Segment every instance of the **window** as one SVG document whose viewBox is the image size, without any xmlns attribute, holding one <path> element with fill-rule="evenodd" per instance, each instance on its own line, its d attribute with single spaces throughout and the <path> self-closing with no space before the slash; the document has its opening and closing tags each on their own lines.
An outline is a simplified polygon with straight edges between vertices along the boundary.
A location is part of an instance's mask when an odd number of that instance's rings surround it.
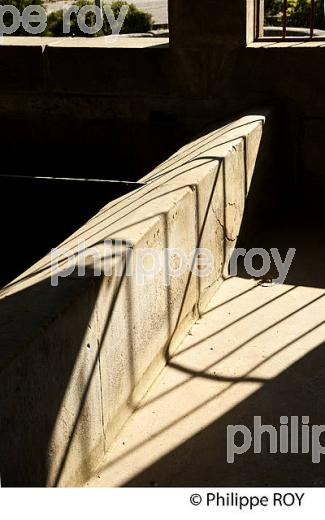
<svg viewBox="0 0 325 520">
<path fill-rule="evenodd" d="M 168 0 L 129 0 L 127 5 L 117 0 L 61 0 L 54 2 L 50 0 L 0 0 L 0 36 L 42 36 L 53 37 L 76 36 L 103 36 L 133 33 L 139 34 L 146 33 L 161 35 L 162 29 L 166 31 L 168 27 Z"/>
<path fill-rule="evenodd" d="M 257 18 L 256 31 L 257 39 L 262 38 L 273 39 L 277 40 L 284 39 L 296 40 L 325 39 L 325 8 L 324 6 L 325 0 L 257 0 Z"/>
</svg>

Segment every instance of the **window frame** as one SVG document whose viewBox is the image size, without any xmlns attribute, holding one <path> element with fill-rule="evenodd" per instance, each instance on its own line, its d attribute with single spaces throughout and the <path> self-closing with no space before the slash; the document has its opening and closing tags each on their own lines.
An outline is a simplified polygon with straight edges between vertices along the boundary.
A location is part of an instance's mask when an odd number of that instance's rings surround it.
<svg viewBox="0 0 325 520">
<path fill-rule="evenodd" d="M 287 23 L 287 6 L 288 0 L 283 0 L 283 13 L 282 36 L 264 36 L 264 24 L 265 20 L 264 15 L 264 0 L 255 0 L 254 10 L 255 12 L 255 41 L 282 42 L 280 41 L 290 42 L 299 41 L 297 42 L 325 41 L 325 31 L 323 36 L 315 36 L 315 30 L 316 0 L 311 0 L 311 13 L 310 22 L 309 31 L 309 35 L 303 36 L 288 36 L 287 31 L 288 28 Z"/>
</svg>

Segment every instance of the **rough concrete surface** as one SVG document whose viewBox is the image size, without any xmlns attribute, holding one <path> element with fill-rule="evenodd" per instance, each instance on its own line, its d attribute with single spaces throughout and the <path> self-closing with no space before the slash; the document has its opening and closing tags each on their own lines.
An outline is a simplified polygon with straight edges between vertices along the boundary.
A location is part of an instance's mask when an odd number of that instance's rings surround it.
<svg viewBox="0 0 325 520">
<path fill-rule="evenodd" d="M 78 279 L 76 274 L 61 279 L 57 288 L 50 286 L 51 256 L 47 255 L 0 292 L 0 328 L 3 347 L 0 359 L 1 405 L 5 419 L 1 433 L 0 458 L 3 485 L 80 485 L 89 477 L 122 426 L 192 324 L 220 285 L 225 267 L 240 230 L 252 175 L 267 179 L 268 169 L 261 166 L 261 158 L 269 155 L 270 145 L 267 137 L 273 130 L 271 112 L 266 110 L 257 114 L 249 114 L 203 134 L 141 180 L 144 186 L 108 204 L 83 226 L 61 244 L 62 249 L 76 256 L 81 239 L 89 249 L 95 246 L 99 249 L 102 262 L 106 255 L 103 242 L 107 239 L 131 243 L 132 262 L 136 261 L 136 253 L 147 247 L 161 252 L 164 248 L 180 248 L 188 257 L 197 248 L 208 248 L 213 255 L 213 267 L 208 277 L 202 279 L 190 273 L 189 264 L 179 277 L 171 277 L 167 285 L 163 270 L 140 284 L 134 267 L 132 277 L 117 271 L 118 258 L 123 258 L 121 251 L 111 256 L 112 274 L 93 280 L 93 258 L 89 255 L 89 278 Z M 63 275 L 68 263 L 63 256 L 58 269 Z M 27 405 L 34 420 L 30 423 L 23 413 Z M 39 446 L 37 456 L 31 457 L 34 442 Z M 42 387 L 47 388 L 40 401 L 37 396 Z M 43 379 L 49 371 L 53 377 Z M 27 471 L 26 458 L 30 460 Z"/>
<path fill-rule="evenodd" d="M 197 0 L 174 0 L 169 3 L 170 39 L 121 37 L 113 46 L 104 39 L 1 38 L 0 52 L 0 113 L 4 171 L 26 171 L 26 159 L 37 144 L 37 161 L 32 161 L 35 174 L 44 174 L 44 168 L 56 175 L 63 162 L 53 160 L 53 150 L 60 159 L 64 154 L 66 170 L 80 178 L 80 171 L 97 176 L 134 180 L 142 177 L 209 125 L 220 129 L 233 113 L 263 114 L 260 110 L 250 112 L 256 105 L 275 105 L 278 117 L 271 147 L 267 120 L 261 137 L 263 118 L 241 124 L 230 139 L 224 127 L 216 143 L 212 134 L 199 156 L 190 153 L 194 143 L 155 170 L 155 176 L 143 189 L 104 208 L 64 244 L 76 248 L 78 237 L 89 239 L 92 246 L 108 237 L 130 239 L 136 247 L 184 246 L 187 252 L 199 238 L 215 252 L 216 268 L 207 284 L 187 284 L 184 276 L 167 291 L 158 278 L 146 292 L 125 283 L 120 286 L 116 278 L 99 281 L 68 279 L 54 291 L 48 287 L 49 257 L 42 260 L 1 294 L 1 403 L 2 411 L 0 455 L 2 485 L 68 485 L 82 483 L 95 466 L 166 360 L 166 347 L 177 324 L 174 347 L 213 296 L 242 222 L 252 230 L 248 223 L 274 216 L 272 207 L 281 201 L 287 206 L 295 201 L 304 217 L 323 208 L 324 178 L 319 151 L 325 112 L 324 42 L 254 43 L 254 0 L 200 0 L 199 17 Z M 306 357 L 296 361 L 270 381 L 275 392 L 265 393 L 270 387 L 261 380 L 247 381 L 257 399 L 262 395 L 271 417 L 276 404 L 286 403 L 282 395 L 291 400 L 291 410 L 306 412 L 311 401 L 306 388 L 323 362 L 321 349 L 314 348 Z M 321 274 L 316 278 L 308 265 L 303 276 L 287 281 L 289 285 L 302 285 L 298 298 L 304 303 L 309 288 L 323 288 Z M 296 384 L 290 385 L 296 366 L 303 374 L 299 403 Z M 235 398 L 234 416 L 224 416 L 226 422 L 237 421 L 245 413 Z M 306 483 L 315 481 L 307 463 L 305 471 L 290 471 L 293 482 L 299 473 L 306 476 Z M 208 198 L 220 164 L 223 182 L 216 185 L 215 198 Z M 301 205 L 306 186 L 310 187 L 310 205 Z M 323 421 L 317 393 L 315 421 Z M 245 210 L 243 202 L 253 170 L 254 174 Z M 320 306 L 305 326 L 312 325 L 321 312 Z M 304 334 L 302 319 L 294 325 L 300 335 Z M 286 479 L 282 464 L 278 472 L 280 484 Z M 204 431 L 215 439 L 214 429 Z M 224 427 L 219 442 L 224 444 Z M 250 210 L 258 206 L 258 216 Z M 136 304 L 146 302 L 139 311 Z M 267 481 L 261 472 L 260 483 Z M 322 376 L 315 380 L 322 385 Z"/>
<path fill-rule="evenodd" d="M 318 465 L 312 464 L 311 455 L 267 454 L 267 441 L 261 455 L 250 452 L 235 458 L 234 464 L 227 464 L 227 425 L 246 425 L 252 430 L 253 415 L 262 416 L 262 422 L 279 428 L 280 416 L 309 415 L 311 424 L 324 424 L 323 393 L 325 326 L 324 322 L 325 288 L 288 285 L 263 286 L 253 279 L 232 278 L 226 281 L 151 388 L 86 486 L 235 486 L 324 485 L 324 462 Z"/>
</svg>

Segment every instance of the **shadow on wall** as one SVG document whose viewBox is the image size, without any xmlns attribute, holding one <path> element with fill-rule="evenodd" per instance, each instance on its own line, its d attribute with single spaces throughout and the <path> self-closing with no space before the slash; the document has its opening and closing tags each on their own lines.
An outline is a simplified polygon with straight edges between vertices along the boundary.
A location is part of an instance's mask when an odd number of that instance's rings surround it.
<svg viewBox="0 0 325 520">
<path fill-rule="evenodd" d="M 107 448 L 106 437 L 112 418 L 103 401 L 103 395 L 112 384 L 110 373 L 101 356 L 103 347 L 107 348 L 108 360 L 116 345 L 107 344 L 108 331 L 114 342 L 116 322 L 112 319 L 116 308 L 119 304 L 120 294 L 124 279 L 123 275 L 114 285 L 109 301 L 105 301 L 104 320 L 101 324 L 96 308 L 103 285 L 108 286 L 111 281 L 107 279 L 66 279 L 56 288 L 50 287 L 48 278 L 36 284 L 29 279 L 30 287 L 0 300 L 1 357 L 0 394 L 1 421 L 0 428 L 0 462 L 2 486 L 34 486 L 59 485 L 65 472 L 70 471 L 78 482 L 86 479 Z M 190 275 L 184 285 L 184 290 L 176 304 L 173 323 L 170 314 L 170 295 L 167 287 L 164 294 L 170 339 L 179 325 L 186 303 L 191 280 Z M 128 339 L 128 380 L 136 384 L 134 369 L 134 310 L 128 307 L 124 320 L 125 333 Z M 199 248 L 207 217 L 212 215 L 212 201 L 220 169 L 213 172 L 215 179 L 206 208 L 200 208 L 201 224 L 196 226 L 196 243 Z M 259 175 L 264 167 L 266 158 L 263 154 L 258 154 L 254 175 Z M 33 338 L 35 324 L 42 320 L 43 324 L 35 345 L 30 345 Z M 139 208 L 142 204 L 141 194 L 135 198 L 129 195 L 126 203 L 132 212 L 132 199 Z M 128 302 L 133 302 L 133 283 L 127 283 Z M 154 181 L 150 187 L 151 199 L 156 197 Z M 221 159 L 207 154 L 204 158 L 212 162 Z M 107 226 L 105 210 L 103 210 L 102 227 Z M 188 167 L 194 171 L 197 166 L 195 160 Z M 119 387 L 123 383 L 122 379 L 112 382 Z M 178 159 L 183 164 L 188 164 L 187 157 Z M 166 182 L 165 194 L 169 193 L 170 188 Z M 224 250 L 229 246 L 224 236 Z M 170 237 L 170 230 L 166 229 L 166 237 Z M 165 214 L 156 213 L 164 219 Z M 166 247 L 175 245 L 171 241 Z M 50 305 L 43 306 L 49 299 Z M 169 360 L 168 350 L 165 359 Z"/>
<path fill-rule="evenodd" d="M 0 276 L 0 288 L 8 283 L 61 243 L 68 236 L 75 231 L 104 206 L 114 199 L 123 195 L 138 187 L 137 185 L 121 183 L 105 183 L 62 180 L 52 180 L 4 176 L 0 176 L 0 190 L 2 194 L 2 199 L 0 207 L 0 225 L 2 240 L 5 245 L 3 252 L 4 259 Z M 17 208 L 20 218 L 12 218 L 13 208 Z"/>
<path fill-rule="evenodd" d="M 188 135 L 193 135 L 193 129 L 183 129 L 178 116 L 171 111 L 166 113 L 165 103 L 162 108 L 148 109 L 149 100 L 132 102 L 114 97 L 114 107 L 107 107 L 105 97 L 99 96 L 97 100 L 91 99 L 88 107 L 85 98 L 72 102 L 68 97 L 68 101 L 56 100 L 54 106 L 42 108 L 47 117 L 34 115 L 31 121 L 28 116 L 16 120 L 8 119 L 2 116 L 2 127 L 6 130 L 0 131 L 3 152 L 2 157 L 2 171 L 22 174 L 26 173 L 26 157 L 30 162 L 30 167 L 36 176 L 55 176 L 76 177 L 128 180 L 135 181 L 141 177 L 174 152 L 185 142 Z M 68 110 L 68 116 L 56 115 L 62 111 Z M 74 106 L 77 114 L 73 113 L 72 106 Z M 79 113 L 82 109 L 82 119 Z"/>
<path fill-rule="evenodd" d="M 220 338 L 222 349 L 217 361 L 199 371 L 190 365 L 195 356 L 183 364 L 179 362 L 185 349 L 181 349 L 168 363 L 173 370 L 183 372 L 189 378 L 171 380 L 179 383 L 173 387 L 167 384 L 165 392 L 154 394 L 154 399 L 143 403 L 144 407 L 156 400 L 158 410 L 163 416 L 166 403 L 159 410 L 159 400 L 163 400 L 166 394 L 175 393 L 179 399 L 179 387 L 194 380 L 207 380 L 215 382 L 215 392 L 209 386 L 208 395 L 199 407 L 210 407 L 229 392 L 229 407 L 233 401 L 238 384 L 236 397 L 240 397 L 241 390 L 245 394 L 242 383 L 255 383 L 259 388 L 216 420 L 211 420 L 210 425 L 190 438 L 128 481 L 124 485 L 133 487 L 180 487 L 273 486 L 325 486 L 324 470 L 325 464 L 324 455 L 320 456 L 320 463 L 312 463 L 312 449 L 307 453 L 301 453 L 301 425 L 303 416 L 309 417 L 309 446 L 313 446 L 311 426 L 325 424 L 324 400 L 323 395 L 325 380 L 325 343 L 319 340 L 324 336 L 325 317 L 319 312 L 325 301 L 324 290 L 305 292 L 307 301 L 301 300 L 300 287 L 325 289 L 324 253 L 320 259 L 314 252 L 325 250 L 325 235 L 321 234 L 322 224 L 311 220 L 302 226 L 302 220 L 294 216 L 288 221 L 280 219 L 272 230 L 268 227 L 265 231 L 262 243 L 257 240 L 247 245 L 253 247 L 278 247 L 283 252 L 288 245 L 297 248 L 297 261 L 293 262 L 286 283 L 290 285 L 274 298 L 268 299 L 266 286 L 266 301 L 247 313 L 241 299 L 258 290 L 256 285 L 221 303 L 219 307 L 228 306 L 229 311 L 238 304 L 242 310 L 237 319 L 222 327 L 216 322 L 213 333 L 190 345 L 189 349 L 208 349 L 212 343 L 203 344 L 209 338 L 214 338 L 214 350 L 218 351 L 218 342 Z M 274 426 L 279 437 L 280 416 L 289 417 L 288 444 L 289 453 L 270 453 L 270 439 L 267 433 L 262 434 L 262 454 L 254 454 L 252 446 L 245 454 L 235 456 L 234 464 L 227 463 L 227 426 L 232 425 L 243 425 L 254 432 L 254 417 L 261 417 L 262 424 Z M 192 408 L 181 416 L 178 407 L 168 422 L 164 416 L 164 426 L 150 437 L 148 442 L 161 435 L 160 444 L 164 442 L 164 435 L 199 412 L 198 407 Z M 273 337 L 269 355 L 264 349 L 262 358 L 258 349 L 252 367 L 243 374 L 236 376 L 236 372 L 242 373 L 242 357 L 248 355 L 247 346 L 254 352 L 265 336 L 267 345 Z M 245 321 L 253 329 L 252 323 L 257 324 L 254 333 L 247 330 L 248 339 L 236 341 L 235 326 L 239 321 L 244 328 Z M 224 362 L 232 355 L 237 355 L 239 366 L 233 377 L 226 375 Z M 290 447 L 297 434 L 299 441 L 299 453 L 290 453 Z M 298 417 L 298 433 L 290 427 L 290 419 L 293 415 Z M 233 342 L 227 346 L 225 355 L 223 334 L 228 333 Z M 283 341 L 283 330 L 288 327 L 290 340 Z M 105 472 L 112 464 L 112 472 L 120 459 L 116 458 L 106 467 Z M 235 439 L 238 446 L 242 446 L 243 438 L 239 433 Z M 173 433 L 177 439 L 179 435 L 186 436 L 184 428 Z M 132 452 L 126 448 L 119 457 L 127 457 Z M 267 378 L 267 366 L 271 375 L 275 368 L 278 375 Z M 301 356 L 305 345 L 309 345 L 309 353 Z M 301 357 L 288 367 L 288 359 Z M 141 444 L 132 447 L 133 451 L 144 448 Z M 263 325 L 263 315 L 267 317 L 268 327 Z M 298 329 L 293 327 L 294 319 L 299 321 Z M 324 432 L 320 437 L 320 443 L 324 446 Z M 275 307 L 282 310 L 280 314 L 274 311 Z M 291 305 L 286 297 L 290 293 Z"/>
<path fill-rule="evenodd" d="M 56 288 L 50 286 L 50 279 L 41 282 L 4 299 L 0 300 L 1 348 L 1 366 L 0 379 L 1 383 L 0 402 L 1 417 L 0 428 L 1 433 L 0 458 L 2 486 L 46 486 L 49 477 L 48 458 L 52 455 L 50 442 L 55 424 L 60 414 L 65 395 L 72 379 L 78 357 L 82 356 L 86 362 L 89 357 L 96 357 L 97 343 L 83 343 L 87 333 L 87 328 L 91 326 L 93 312 L 99 289 L 99 280 L 78 280 L 66 279 Z M 36 320 L 46 323 L 43 331 L 36 331 L 42 335 L 36 349 L 28 344 L 33 338 Z M 69 426 L 62 424 L 62 444 L 67 443 L 70 433 Z M 69 308 L 68 313 L 63 313 L 53 320 L 58 304 L 64 309 Z M 89 441 L 88 429 L 85 425 L 82 441 L 86 446 Z M 46 334 L 46 326 L 57 326 L 53 335 Z M 14 329 L 20 330 L 23 337 L 12 337 Z M 45 301 L 45 295 L 50 293 L 50 301 Z M 78 385 L 82 388 L 82 371 Z M 87 464 L 87 459 L 83 459 L 83 464 Z M 90 415 L 88 420 L 95 420 Z"/>
<path fill-rule="evenodd" d="M 261 416 L 263 425 L 273 425 L 279 434 L 280 416 L 295 416 L 299 418 L 298 439 L 301 448 L 301 416 L 309 416 L 309 425 L 325 425 L 323 390 L 325 383 L 325 343 L 312 340 L 314 334 L 319 337 L 325 322 L 323 314 L 314 315 L 315 326 L 310 326 L 308 320 L 304 324 L 304 311 L 309 310 L 313 304 L 324 299 L 324 291 L 307 303 L 296 300 L 297 309 L 292 313 L 286 307 L 285 295 L 290 291 L 293 295 L 297 287 L 325 289 L 324 262 L 325 252 L 324 218 L 316 217 L 305 208 L 293 212 L 294 203 L 285 210 L 281 204 L 271 220 L 255 221 L 254 232 L 247 233 L 246 221 L 243 235 L 239 238 L 241 248 L 278 248 L 282 257 L 286 256 L 289 247 L 296 248 L 296 254 L 285 283 L 291 286 L 276 301 L 280 309 L 283 304 L 283 314 L 281 319 L 275 319 L 268 328 L 263 329 L 236 348 L 239 358 L 241 350 L 249 343 L 253 347 L 262 335 L 272 331 L 275 335 L 273 348 L 277 346 L 276 334 L 287 321 L 295 316 L 301 320 L 299 333 L 292 330 L 294 339 L 282 346 L 280 333 L 278 337 L 279 348 L 261 362 L 256 362 L 254 368 L 241 377 L 218 377 L 218 363 L 212 365 L 217 375 L 212 375 L 210 366 L 203 371 L 197 372 L 179 364 L 171 358 L 169 365 L 193 378 L 216 380 L 216 393 L 201 406 L 211 402 L 224 392 L 231 391 L 239 384 L 245 382 L 254 382 L 261 387 L 234 407 L 227 413 L 127 482 L 125 486 L 143 487 L 156 486 L 162 487 L 175 486 L 185 487 L 262 486 L 325 486 L 324 470 L 325 462 L 323 455 L 319 464 L 312 463 L 312 453 L 270 453 L 270 438 L 266 432 L 262 437 L 262 454 L 254 454 L 253 448 L 236 458 L 233 464 L 227 464 L 227 425 L 243 425 L 254 432 L 254 416 Z M 307 337 L 313 346 L 307 354 L 273 378 L 258 378 L 253 372 L 261 366 L 266 366 L 278 355 L 295 348 L 299 351 L 300 345 Z M 262 304 L 252 312 L 240 316 L 239 320 L 258 320 L 263 307 L 266 314 L 268 305 Z M 255 287 L 235 296 L 231 301 L 231 306 L 236 306 L 242 296 L 255 289 Z M 218 344 L 218 333 L 232 326 L 234 322 L 215 333 L 216 349 Z M 296 434 L 289 428 L 289 447 Z M 204 349 L 203 340 L 191 347 Z M 220 382 L 229 383 L 224 391 L 220 391 Z M 235 438 L 239 447 L 244 440 L 241 435 Z M 249 278 L 242 268 L 239 276 Z M 272 265 L 270 275 L 278 274 Z M 311 447 L 312 441 L 310 427 L 308 437 Z M 320 437 L 320 442 L 324 445 L 324 432 Z M 198 411 L 193 408 L 186 417 Z M 223 357 L 219 362 L 221 373 Z"/>
</svg>

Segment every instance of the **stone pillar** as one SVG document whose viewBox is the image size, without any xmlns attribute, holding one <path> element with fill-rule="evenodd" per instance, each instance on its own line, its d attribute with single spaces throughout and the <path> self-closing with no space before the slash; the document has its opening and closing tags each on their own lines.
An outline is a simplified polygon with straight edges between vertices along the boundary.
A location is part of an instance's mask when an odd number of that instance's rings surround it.
<svg viewBox="0 0 325 520">
<path fill-rule="evenodd" d="M 169 0 L 169 15 L 170 37 L 171 45 L 183 48 L 193 48 L 221 46 L 233 47 L 244 46 L 254 40 L 256 9 L 257 4 L 256 0 Z"/>
</svg>

